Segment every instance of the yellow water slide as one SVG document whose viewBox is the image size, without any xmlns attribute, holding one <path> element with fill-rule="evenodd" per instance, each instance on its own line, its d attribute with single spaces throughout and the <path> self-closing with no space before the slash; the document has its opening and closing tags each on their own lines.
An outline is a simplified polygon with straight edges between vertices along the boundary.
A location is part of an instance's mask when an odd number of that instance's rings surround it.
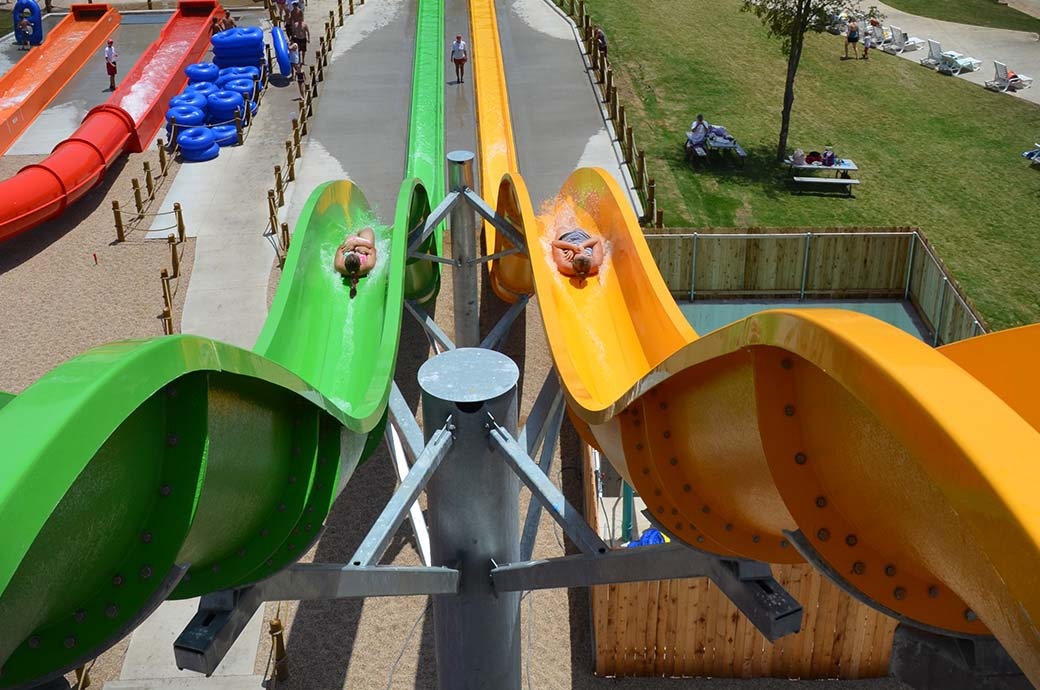
<svg viewBox="0 0 1040 690">
<path fill-rule="evenodd" d="M 599 169 L 577 169 L 536 219 L 515 167 L 501 167 L 499 151 L 512 151 L 512 132 L 493 111 L 507 103 L 505 94 L 492 94 L 492 75 L 504 90 L 504 76 L 476 73 L 484 195 L 526 235 L 530 263 L 511 255 L 518 268 L 508 276 L 530 275 L 572 418 L 587 441 L 599 448 L 637 490 L 658 521 L 680 539 L 699 549 L 779 564 L 809 560 L 831 578 L 880 609 L 923 627 L 964 635 L 995 635 L 1035 685 L 1040 685 L 1040 535 L 1040 365 L 1040 325 L 983 336 L 936 350 L 894 327 L 863 315 L 837 310 L 776 310 L 757 314 L 699 338 L 666 290 L 626 196 L 611 176 Z M 576 226 L 604 239 L 607 257 L 598 275 L 584 281 L 559 275 L 551 261 L 551 239 Z M 475 55 L 488 43 L 488 7 L 492 0 L 472 0 Z M 525 290 L 521 279 L 510 283 L 502 267 L 492 279 L 500 296 Z"/>
</svg>

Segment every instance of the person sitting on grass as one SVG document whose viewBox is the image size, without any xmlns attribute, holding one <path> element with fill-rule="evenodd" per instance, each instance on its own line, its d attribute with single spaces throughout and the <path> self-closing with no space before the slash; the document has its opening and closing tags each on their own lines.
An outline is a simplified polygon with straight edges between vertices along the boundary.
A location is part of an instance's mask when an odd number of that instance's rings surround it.
<svg viewBox="0 0 1040 690">
<path fill-rule="evenodd" d="M 365 276 L 376 266 L 377 254 L 373 229 L 367 226 L 356 234 L 347 236 L 336 251 L 334 261 L 334 269 L 350 282 L 350 298 L 353 299 L 357 293 L 357 287 L 359 279 Z"/>
<path fill-rule="evenodd" d="M 596 275 L 604 259 L 604 247 L 600 238 L 591 236 L 588 232 L 580 228 L 575 228 L 560 235 L 558 239 L 552 242 L 554 260 L 561 274 L 583 280 L 588 276 Z"/>
</svg>

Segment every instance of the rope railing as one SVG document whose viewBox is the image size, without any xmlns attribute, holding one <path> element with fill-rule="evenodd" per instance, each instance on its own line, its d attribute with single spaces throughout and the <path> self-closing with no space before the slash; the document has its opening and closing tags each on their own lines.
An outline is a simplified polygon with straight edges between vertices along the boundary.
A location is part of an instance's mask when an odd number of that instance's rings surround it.
<svg viewBox="0 0 1040 690">
<path fill-rule="evenodd" d="M 267 190 L 268 217 L 262 236 L 268 239 L 276 253 L 279 267 L 283 267 L 291 239 L 288 223 L 278 221 L 278 210 L 285 205 L 286 188 L 296 179 L 295 163 L 302 155 L 302 138 L 308 135 L 307 123 L 314 112 L 319 93 L 318 84 L 324 81 L 324 72 L 335 36 L 335 17 L 331 11 L 324 27 L 325 34 L 315 55 L 315 65 L 310 66 L 311 82 L 304 99 L 299 102 L 299 111 L 292 121 L 292 137 L 285 141 L 286 158 L 285 165 L 274 165 L 274 188 Z M 177 235 L 170 233 L 167 237 L 171 253 L 171 268 L 160 270 L 163 305 L 161 318 L 164 334 L 174 334 L 174 300 L 178 292 L 184 248 L 184 224 L 180 204 L 175 202 L 173 211 L 153 214 L 144 213 L 142 217 L 154 217 L 173 214 L 177 220 L 175 225 L 162 228 L 152 228 L 153 232 L 177 229 Z M 251 117 L 244 123 L 242 117 L 235 117 L 235 123 L 239 130 L 239 144 L 243 143 L 252 125 Z M 119 239 L 125 242 L 125 233 L 118 200 L 113 205 Z M 165 157 L 162 140 L 158 140 L 164 176 L 174 156 Z M 257 93 L 257 104 L 269 87 L 269 80 L 264 78 L 262 87 Z M 265 76 L 270 76 L 272 57 L 268 49 L 267 54 L 268 68 Z M 171 124 L 171 134 L 175 134 L 178 126 L 174 120 Z M 340 11 L 342 26 L 342 0 L 337 0 Z M 265 5 L 271 12 L 272 2 L 265 0 Z M 350 0 L 350 14 L 354 13 L 353 0 Z M 140 187 L 135 186 L 135 201 Z"/>
</svg>

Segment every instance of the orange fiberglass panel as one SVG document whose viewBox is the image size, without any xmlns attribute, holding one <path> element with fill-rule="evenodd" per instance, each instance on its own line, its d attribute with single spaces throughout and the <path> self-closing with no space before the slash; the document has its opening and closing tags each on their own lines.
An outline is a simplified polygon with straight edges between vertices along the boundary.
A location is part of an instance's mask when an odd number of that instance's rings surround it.
<svg viewBox="0 0 1040 690">
<path fill-rule="evenodd" d="M 475 86 L 476 108 L 478 127 L 480 184 L 483 197 L 491 208 L 497 208 L 500 182 L 507 173 L 518 179 L 519 170 L 514 142 L 503 60 L 501 53 L 494 0 L 469 0 L 473 59 L 470 63 Z M 533 292 L 529 262 L 523 254 L 514 254 L 490 262 L 491 284 L 497 296 L 512 303 L 521 295 Z M 488 254 L 504 251 L 513 246 L 488 223 L 484 223 L 485 247 Z"/>
<path fill-rule="evenodd" d="M 803 554 L 835 581 L 888 612 L 927 627 L 965 634 L 995 634 L 1034 683 L 1040 682 L 1040 635 L 1031 620 L 1040 620 L 1040 596 L 1034 582 L 1040 563 L 1040 499 L 1033 490 L 1040 476 L 1035 352 L 1040 351 L 1040 326 L 983 336 L 936 351 L 910 335 L 870 317 L 837 310 L 775 311 L 760 313 L 698 339 L 666 290 L 623 192 L 604 170 L 576 170 L 535 228 L 527 227 L 531 264 L 549 342 L 573 416 L 638 491 L 661 525 L 696 548 L 776 563 L 798 561 Z M 559 275 L 550 257 L 551 238 L 575 226 L 603 237 L 608 253 L 600 274 L 583 281 Z M 1015 368 L 1029 372 L 1012 376 L 1004 372 Z"/>
<path fill-rule="evenodd" d="M 121 15 L 107 4 L 85 4 L 71 6 L 71 12 L 46 34 L 44 43 L 39 47 L 31 50 L 0 78 L 0 154 L 5 153 L 71 79 L 105 42 L 119 24 Z"/>
</svg>

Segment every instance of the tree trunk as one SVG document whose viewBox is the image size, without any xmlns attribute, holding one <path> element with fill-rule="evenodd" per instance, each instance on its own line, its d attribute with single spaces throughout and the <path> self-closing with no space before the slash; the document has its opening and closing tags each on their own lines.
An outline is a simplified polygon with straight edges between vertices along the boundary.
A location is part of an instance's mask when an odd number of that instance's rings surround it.
<svg viewBox="0 0 1040 690">
<path fill-rule="evenodd" d="M 777 162 L 783 162 L 787 156 L 787 143 L 791 113 L 794 101 L 794 83 L 802 51 L 804 36 L 804 22 L 798 22 L 791 36 L 791 46 L 789 54 L 782 112 L 782 117 L 777 152 Z"/>
</svg>

